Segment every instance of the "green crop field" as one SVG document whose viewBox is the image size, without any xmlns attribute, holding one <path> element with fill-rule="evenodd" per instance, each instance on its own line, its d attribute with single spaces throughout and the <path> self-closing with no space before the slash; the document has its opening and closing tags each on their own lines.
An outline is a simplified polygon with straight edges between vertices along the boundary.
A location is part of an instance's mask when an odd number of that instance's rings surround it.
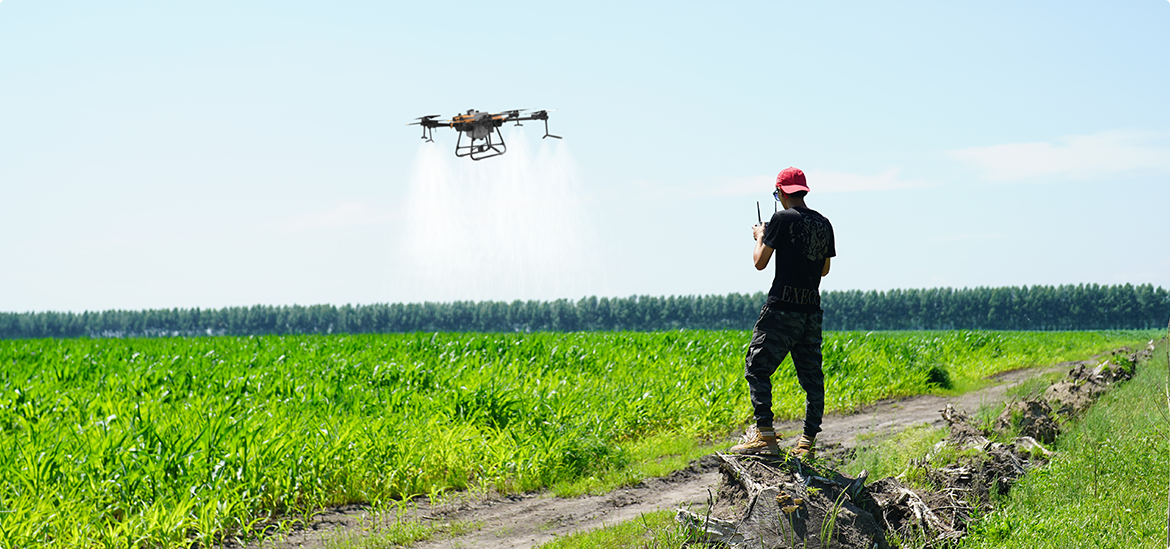
<svg viewBox="0 0 1170 549">
<path fill-rule="evenodd" d="M 354 502 L 382 502 L 474 486 L 509 491 L 532 490 L 629 465 L 632 445 L 651 436 L 720 437 L 750 419 L 742 362 L 748 335 L 741 330 L 640 333 L 420 334 L 122 339 L 0 340 L 0 547 L 164 547 L 203 544 L 332 505 Z M 1079 358 L 1124 344 L 1145 344 L 1148 332 L 954 332 L 826 333 L 824 351 L 829 410 L 846 411 L 882 398 L 968 388 L 994 372 Z M 775 374 L 777 415 L 792 418 L 803 412 L 803 396 L 789 368 Z"/>
</svg>

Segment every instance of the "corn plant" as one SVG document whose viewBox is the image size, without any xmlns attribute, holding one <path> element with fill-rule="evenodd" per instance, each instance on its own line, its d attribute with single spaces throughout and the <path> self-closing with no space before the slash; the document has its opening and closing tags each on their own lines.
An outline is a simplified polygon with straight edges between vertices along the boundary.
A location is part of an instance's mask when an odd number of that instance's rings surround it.
<svg viewBox="0 0 1170 549">
<path fill-rule="evenodd" d="M 0 546 L 127 547 L 205 546 L 309 516 L 322 507 L 359 502 L 394 501 L 472 488 L 528 491 L 627 465 L 629 445 L 647 436 L 722 436 L 749 419 L 750 409 L 742 376 L 748 334 L 739 330 L 639 333 L 613 332 L 564 333 L 339 335 L 125 339 L 3 340 L 0 352 Z M 999 371 L 1079 357 L 1142 338 L 1145 333 L 849 332 L 825 334 L 825 369 L 829 411 L 844 411 L 881 399 L 938 390 L 943 380 L 959 384 Z M 775 376 L 777 416 L 794 418 L 803 412 L 803 395 L 790 368 L 783 366 Z"/>
</svg>

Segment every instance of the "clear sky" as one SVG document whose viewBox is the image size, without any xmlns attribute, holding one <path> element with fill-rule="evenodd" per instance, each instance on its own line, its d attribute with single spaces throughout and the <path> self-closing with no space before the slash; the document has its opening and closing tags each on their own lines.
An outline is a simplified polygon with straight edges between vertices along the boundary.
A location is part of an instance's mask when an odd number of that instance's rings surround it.
<svg viewBox="0 0 1170 549">
<path fill-rule="evenodd" d="M 7 0 L 0 2 L 0 311 L 86 310 L 300 304 L 580 298 L 584 296 L 697 295 L 766 291 L 772 272 L 752 269 L 750 232 L 757 202 L 769 213 L 774 175 L 791 164 L 809 174 L 809 204 L 834 222 L 838 255 L 822 287 L 835 290 L 1094 283 L 1150 283 L 1170 288 L 1170 56 L 1170 3 L 1164 0 L 992 2 L 540 2 L 206 1 L 202 2 Z M 427 114 L 451 115 L 470 109 L 552 108 L 550 129 L 564 141 L 542 140 L 539 124 L 505 128 L 509 154 L 480 162 L 453 158 L 454 132 L 437 129 L 436 143 L 424 143 L 409 120 Z"/>
</svg>

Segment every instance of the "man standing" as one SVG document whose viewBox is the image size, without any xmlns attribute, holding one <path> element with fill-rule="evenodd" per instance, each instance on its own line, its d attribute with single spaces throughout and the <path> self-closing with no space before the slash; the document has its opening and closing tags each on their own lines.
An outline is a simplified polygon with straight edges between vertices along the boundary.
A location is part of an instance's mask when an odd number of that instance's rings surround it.
<svg viewBox="0 0 1170 549">
<path fill-rule="evenodd" d="M 791 352 L 799 383 L 806 393 L 806 407 L 803 434 L 790 453 L 803 458 L 813 452 L 816 435 L 820 432 L 824 406 L 824 388 L 822 366 L 822 312 L 819 293 L 820 279 L 830 271 L 830 258 L 836 255 L 833 229 L 828 219 L 806 206 L 804 198 L 809 191 L 804 172 L 790 166 L 778 174 L 774 196 L 785 208 L 774 214 L 769 223 L 752 227 L 755 243 L 753 258 L 757 271 L 765 269 L 774 253 L 776 257 L 776 271 L 766 302 L 755 325 L 746 358 L 745 377 L 748 383 L 757 431 L 744 442 L 731 448 L 732 452 L 742 454 L 780 454 L 773 425 L 771 376 L 786 356 Z"/>
</svg>

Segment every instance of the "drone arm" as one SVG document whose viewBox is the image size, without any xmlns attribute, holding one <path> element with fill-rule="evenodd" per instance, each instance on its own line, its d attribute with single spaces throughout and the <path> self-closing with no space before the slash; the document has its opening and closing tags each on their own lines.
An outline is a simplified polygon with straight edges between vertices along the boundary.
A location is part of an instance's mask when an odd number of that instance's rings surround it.
<svg viewBox="0 0 1170 549">
<path fill-rule="evenodd" d="M 549 117 L 547 111 L 539 111 L 527 116 L 512 116 L 501 119 L 501 122 L 505 121 L 510 122 L 516 122 L 517 124 L 521 121 L 540 120 L 544 122 L 545 128 L 545 134 L 541 139 L 551 137 L 557 139 L 562 139 L 562 137 L 549 133 L 548 126 L 548 121 Z"/>
</svg>

